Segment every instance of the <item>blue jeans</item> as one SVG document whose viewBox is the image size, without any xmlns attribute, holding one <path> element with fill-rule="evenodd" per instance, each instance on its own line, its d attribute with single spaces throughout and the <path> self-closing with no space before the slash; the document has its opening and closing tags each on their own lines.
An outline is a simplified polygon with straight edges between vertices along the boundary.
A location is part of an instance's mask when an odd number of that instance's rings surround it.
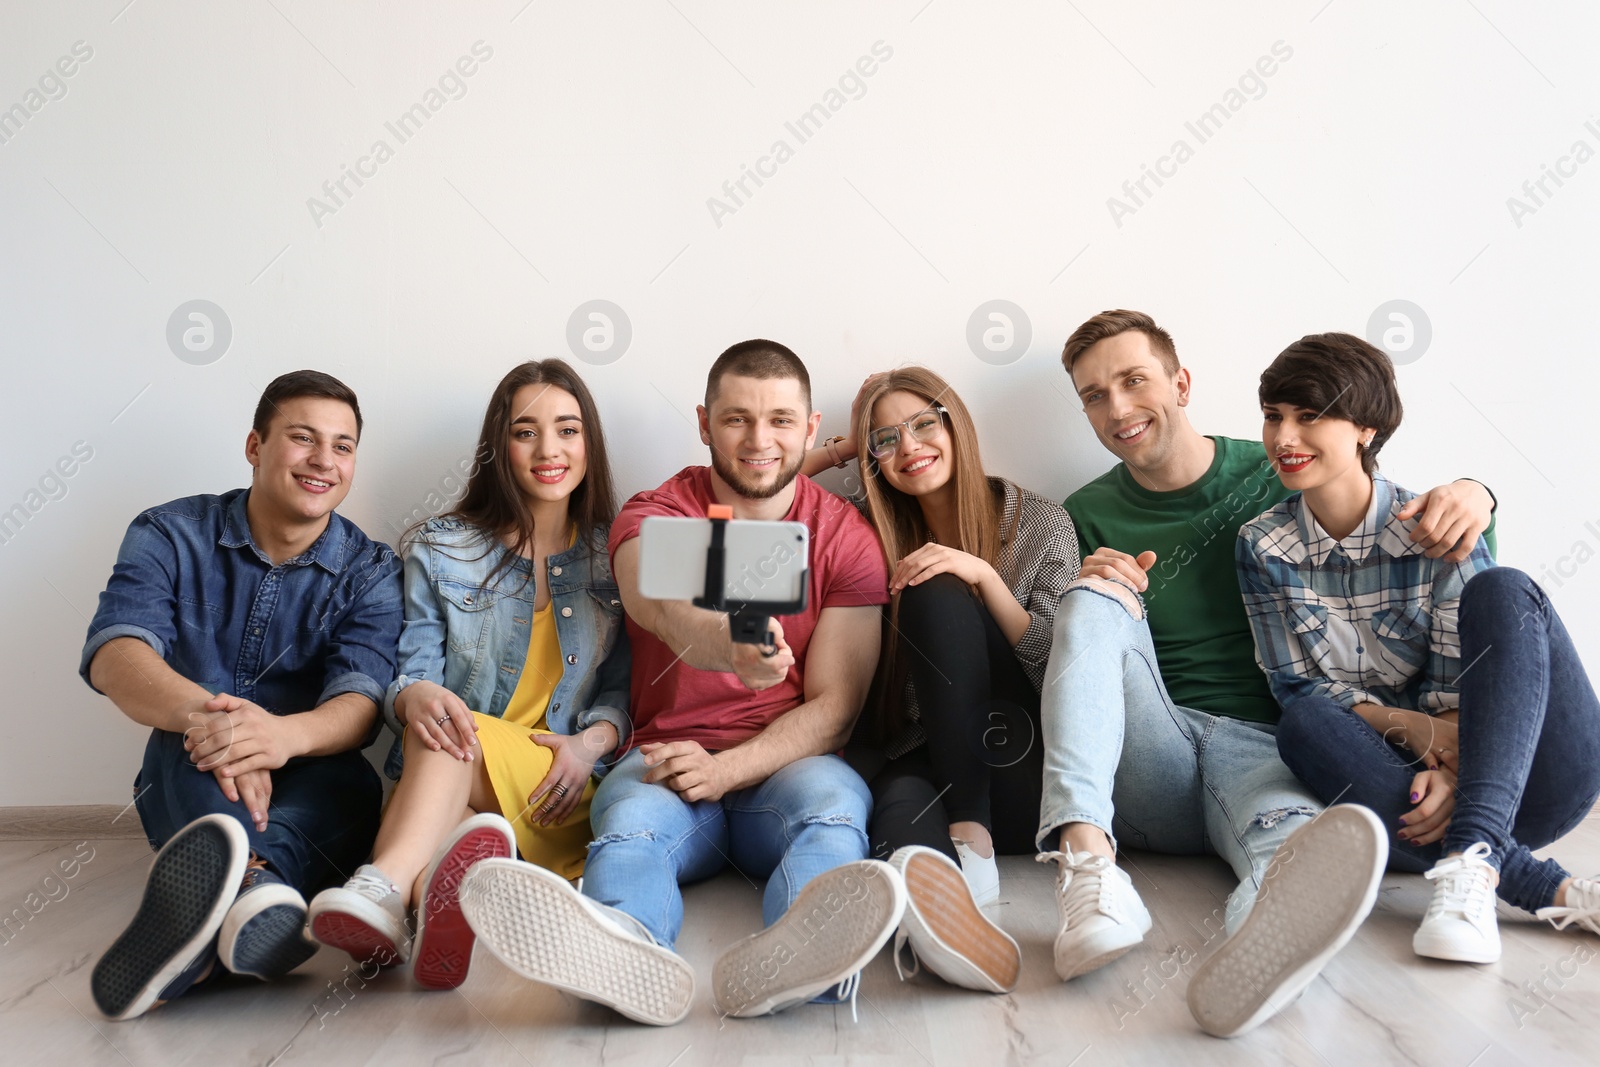
<svg viewBox="0 0 1600 1067">
<path fill-rule="evenodd" d="M 720 801 L 685 802 L 668 786 L 642 781 L 647 769 L 638 749 L 627 754 L 603 779 L 591 803 L 590 817 L 595 839 L 590 845 L 583 883 L 584 894 L 638 919 L 661 944 L 672 948 L 682 928 L 683 907 L 680 885 L 711 877 L 730 864 L 749 876 L 767 879 L 763 897 L 763 923 L 768 926 L 782 916 L 811 878 L 838 866 L 868 857 L 866 830 L 871 796 L 858 774 L 836 755 L 807 757 L 780 769 L 763 782 L 726 795 Z"/>
<path fill-rule="evenodd" d="M 214 813 L 233 815 L 248 834 L 251 849 L 284 881 L 307 897 L 329 884 L 344 882 L 369 857 L 379 824 L 382 789 L 380 778 L 358 750 L 324 757 L 300 757 L 271 772 L 272 786 L 266 831 L 257 831 L 244 803 L 228 801 L 212 773 L 196 770 L 184 749 L 182 733 L 153 730 L 147 744 L 142 768 L 135 782 L 136 805 L 151 847 L 159 850 L 176 832 L 197 818 Z"/>
<path fill-rule="evenodd" d="M 1545 594 L 1527 575 L 1512 568 L 1498 567 L 1475 575 L 1465 587 L 1458 610 L 1462 660 L 1469 668 L 1460 676 L 1459 765 L 1455 812 L 1443 840 L 1419 847 L 1392 837 L 1391 868 L 1422 872 L 1443 856 L 1486 842 L 1492 849 L 1490 862 L 1500 870 L 1499 897 L 1530 912 L 1550 905 L 1567 871 L 1553 860 L 1538 861 L 1530 853 L 1565 835 L 1588 813 L 1600 792 L 1600 705 L 1564 627 Z M 1351 711 L 1324 697 L 1295 702 L 1285 709 L 1278 737 L 1285 760 L 1320 797 L 1368 805 L 1396 834 L 1400 816 L 1411 810 L 1411 781 L 1423 767 L 1410 751 L 1391 743 Z"/>
<path fill-rule="evenodd" d="M 1253 902 L 1273 854 L 1293 830 L 1316 816 L 1323 807 L 1280 759 L 1272 727 L 1173 705 L 1162 682 L 1147 621 L 1101 580 L 1087 578 L 1069 586 L 1060 604 L 1042 698 L 1042 732 L 1045 743 L 1043 797 L 1037 841 L 1042 848 L 1055 848 L 1055 831 L 1074 821 L 1093 825 L 1122 845 L 1170 854 L 1216 854 L 1228 862 L 1240 883 L 1228 906 L 1229 926 L 1236 925 Z"/>
</svg>

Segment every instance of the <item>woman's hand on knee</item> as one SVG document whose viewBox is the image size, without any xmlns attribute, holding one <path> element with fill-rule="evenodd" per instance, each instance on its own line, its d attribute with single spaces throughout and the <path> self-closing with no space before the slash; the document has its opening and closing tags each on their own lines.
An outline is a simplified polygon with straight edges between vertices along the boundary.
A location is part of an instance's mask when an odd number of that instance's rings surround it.
<svg viewBox="0 0 1600 1067">
<path fill-rule="evenodd" d="M 1413 780 L 1410 798 L 1417 806 L 1400 818 L 1405 827 L 1399 831 L 1398 836 L 1412 845 L 1421 846 L 1441 840 L 1447 830 L 1454 810 L 1456 779 L 1453 773 L 1445 769 L 1429 769 L 1416 775 Z"/>
<path fill-rule="evenodd" d="M 552 761 L 549 770 L 527 799 L 530 821 L 540 826 L 558 826 L 564 824 L 579 804 L 593 770 L 594 759 L 590 751 L 578 737 L 553 733 L 529 733 L 530 742 L 552 751 Z"/>
<path fill-rule="evenodd" d="M 448 751 L 456 760 L 470 761 L 475 757 L 477 724 L 472 712 L 456 694 L 442 686 L 429 681 L 418 681 L 408 686 L 397 695 L 395 703 L 396 717 L 425 745 L 433 751 Z"/>
</svg>

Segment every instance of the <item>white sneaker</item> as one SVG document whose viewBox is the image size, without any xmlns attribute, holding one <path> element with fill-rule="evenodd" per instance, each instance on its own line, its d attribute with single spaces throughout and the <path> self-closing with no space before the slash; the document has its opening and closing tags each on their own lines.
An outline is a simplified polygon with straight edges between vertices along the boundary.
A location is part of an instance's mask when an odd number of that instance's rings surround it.
<svg viewBox="0 0 1600 1067">
<path fill-rule="evenodd" d="M 1191 1014 L 1206 1033 L 1230 1038 L 1249 1031 L 1292 1003 L 1351 937 L 1372 908 L 1388 855 L 1388 837 L 1376 814 L 1358 805 L 1337 805 L 1295 830 L 1281 845 L 1268 866 L 1257 898 L 1238 930 L 1197 970 L 1186 992 Z"/>
<path fill-rule="evenodd" d="M 460 883 L 459 896 L 462 913 L 479 939 L 510 969 L 533 981 L 551 985 L 610 1008 L 638 1022 L 670 1026 L 686 1017 L 694 997 L 694 970 L 682 957 L 662 946 L 631 916 L 583 896 L 565 879 L 548 870 L 510 858 L 488 858 L 474 864 Z"/>
<path fill-rule="evenodd" d="M 1478 842 L 1460 855 L 1442 859 L 1424 876 L 1437 884 L 1426 914 L 1413 939 L 1414 952 L 1422 956 L 1447 960 L 1478 963 L 1493 963 L 1501 957 L 1501 944 L 1496 915 L 1496 871 L 1486 860 L 1492 851 L 1486 842 Z"/>
<path fill-rule="evenodd" d="M 714 965 L 713 994 L 717 1010 L 724 1015 L 751 1017 L 777 1012 L 812 999 L 834 987 L 852 998 L 859 972 L 896 930 L 905 907 L 906 889 L 899 872 L 885 862 L 861 859 L 822 873 L 807 883 L 788 910 L 769 927 L 728 947 Z"/>
<path fill-rule="evenodd" d="M 1557 929 L 1564 929 L 1574 922 L 1589 932 L 1600 934 L 1600 880 L 1574 878 L 1567 888 L 1567 904 L 1563 906 L 1553 906 L 1540 909 L 1536 914 L 1538 918 L 1551 921 Z"/>
<path fill-rule="evenodd" d="M 314 896 L 307 913 L 307 927 L 310 937 L 321 944 L 345 951 L 360 964 L 395 965 L 404 962 L 410 955 L 411 939 L 399 890 L 379 868 L 364 863 L 343 886 L 325 890 Z"/>
<path fill-rule="evenodd" d="M 888 861 L 905 881 L 907 903 L 896 938 L 894 953 L 896 969 L 903 979 L 916 972 L 919 962 L 949 983 L 978 991 L 1005 993 L 1015 989 L 1020 971 L 1020 951 L 1015 941 L 982 913 L 961 870 L 943 854 L 924 846 L 908 846 L 897 850 Z M 914 957 L 909 972 L 901 968 L 901 953 L 908 942 Z"/>
<path fill-rule="evenodd" d="M 967 842 L 952 838 L 960 864 L 960 868 L 970 888 L 973 899 L 981 907 L 996 903 L 999 899 L 999 877 L 997 861 L 994 852 L 988 857 L 980 856 Z"/>
<path fill-rule="evenodd" d="M 1111 859 L 1090 852 L 1042 853 L 1036 859 L 1040 862 L 1058 861 L 1056 892 L 1061 926 L 1053 948 L 1057 976 L 1066 981 L 1101 967 L 1140 943 L 1152 926 L 1152 919 L 1126 873 L 1119 869 Z"/>
</svg>

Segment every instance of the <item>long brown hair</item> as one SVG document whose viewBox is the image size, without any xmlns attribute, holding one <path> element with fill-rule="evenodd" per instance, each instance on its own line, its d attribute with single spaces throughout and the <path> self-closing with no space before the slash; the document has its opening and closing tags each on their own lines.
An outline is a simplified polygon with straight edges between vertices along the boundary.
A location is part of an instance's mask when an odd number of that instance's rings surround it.
<svg viewBox="0 0 1600 1067">
<path fill-rule="evenodd" d="M 586 475 L 568 498 L 568 517 L 576 525 L 580 542 L 588 544 L 600 526 L 610 523 L 617 513 L 617 504 L 601 420 L 593 396 L 571 365 L 555 358 L 519 364 L 502 378 L 491 396 L 482 423 L 474 466 L 460 502 L 444 516 L 460 519 L 492 535 L 482 555 L 492 552 L 496 543 L 504 543 L 509 550 L 485 579 L 482 588 L 487 590 L 504 571 L 511 569 L 522 555 L 533 551 L 535 526 L 505 448 L 510 435 L 515 395 L 524 386 L 542 385 L 564 389 L 578 401 L 586 454 Z M 531 570 L 523 584 L 532 578 Z"/>
<path fill-rule="evenodd" d="M 950 546 L 978 557 L 1000 570 L 1002 550 L 1010 535 L 1003 538 L 999 528 L 1004 504 L 991 485 L 983 468 L 975 425 L 965 404 L 944 379 L 928 368 L 912 365 L 887 372 L 861 401 L 854 433 L 858 443 L 862 478 L 870 520 L 877 533 L 891 574 L 901 559 L 934 538 L 918 500 L 890 485 L 865 445 L 873 427 L 876 402 L 893 391 L 907 391 L 945 409 L 944 422 L 953 447 L 947 451 L 952 461 L 950 479 L 955 494 L 958 543 Z M 890 609 L 891 640 L 886 642 L 882 676 L 886 684 L 878 703 L 883 712 L 881 724 L 886 731 L 904 726 L 904 716 L 900 704 L 904 675 L 896 655 L 900 596 L 895 594 Z"/>
</svg>

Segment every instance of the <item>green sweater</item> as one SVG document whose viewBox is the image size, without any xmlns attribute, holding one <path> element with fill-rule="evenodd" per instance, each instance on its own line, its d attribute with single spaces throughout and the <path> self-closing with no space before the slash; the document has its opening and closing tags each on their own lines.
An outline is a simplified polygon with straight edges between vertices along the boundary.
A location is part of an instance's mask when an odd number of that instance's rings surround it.
<svg viewBox="0 0 1600 1067">
<path fill-rule="evenodd" d="M 1216 448 L 1213 464 L 1199 480 L 1180 490 L 1159 493 L 1140 486 L 1121 463 L 1066 499 L 1084 556 L 1104 546 L 1136 555 L 1149 549 L 1157 554 L 1144 595 L 1160 672 L 1170 698 L 1178 705 L 1246 720 L 1275 723 L 1280 711 L 1256 662 L 1253 640 L 1236 578 L 1235 543 L 1240 526 L 1291 495 L 1280 482 L 1260 442 L 1213 436 Z"/>
<path fill-rule="evenodd" d="M 1256 661 L 1254 644 L 1237 579 L 1235 544 L 1240 526 L 1292 495 L 1281 484 L 1261 442 L 1213 436 L 1217 448 L 1210 469 L 1192 485 L 1172 492 L 1154 492 L 1139 485 L 1121 463 L 1070 496 L 1064 503 L 1074 522 L 1083 556 L 1105 546 L 1135 555 L 1150 549 L 1158 554 L 1144 595 L 1161 677 L 1171 699 L 1180 706 L 1251 721 L 1276 723 L 1280 712 Z M 1483 537 L 1492 556 L 1497 551 L 1494 514 Z"/>
</svg>

